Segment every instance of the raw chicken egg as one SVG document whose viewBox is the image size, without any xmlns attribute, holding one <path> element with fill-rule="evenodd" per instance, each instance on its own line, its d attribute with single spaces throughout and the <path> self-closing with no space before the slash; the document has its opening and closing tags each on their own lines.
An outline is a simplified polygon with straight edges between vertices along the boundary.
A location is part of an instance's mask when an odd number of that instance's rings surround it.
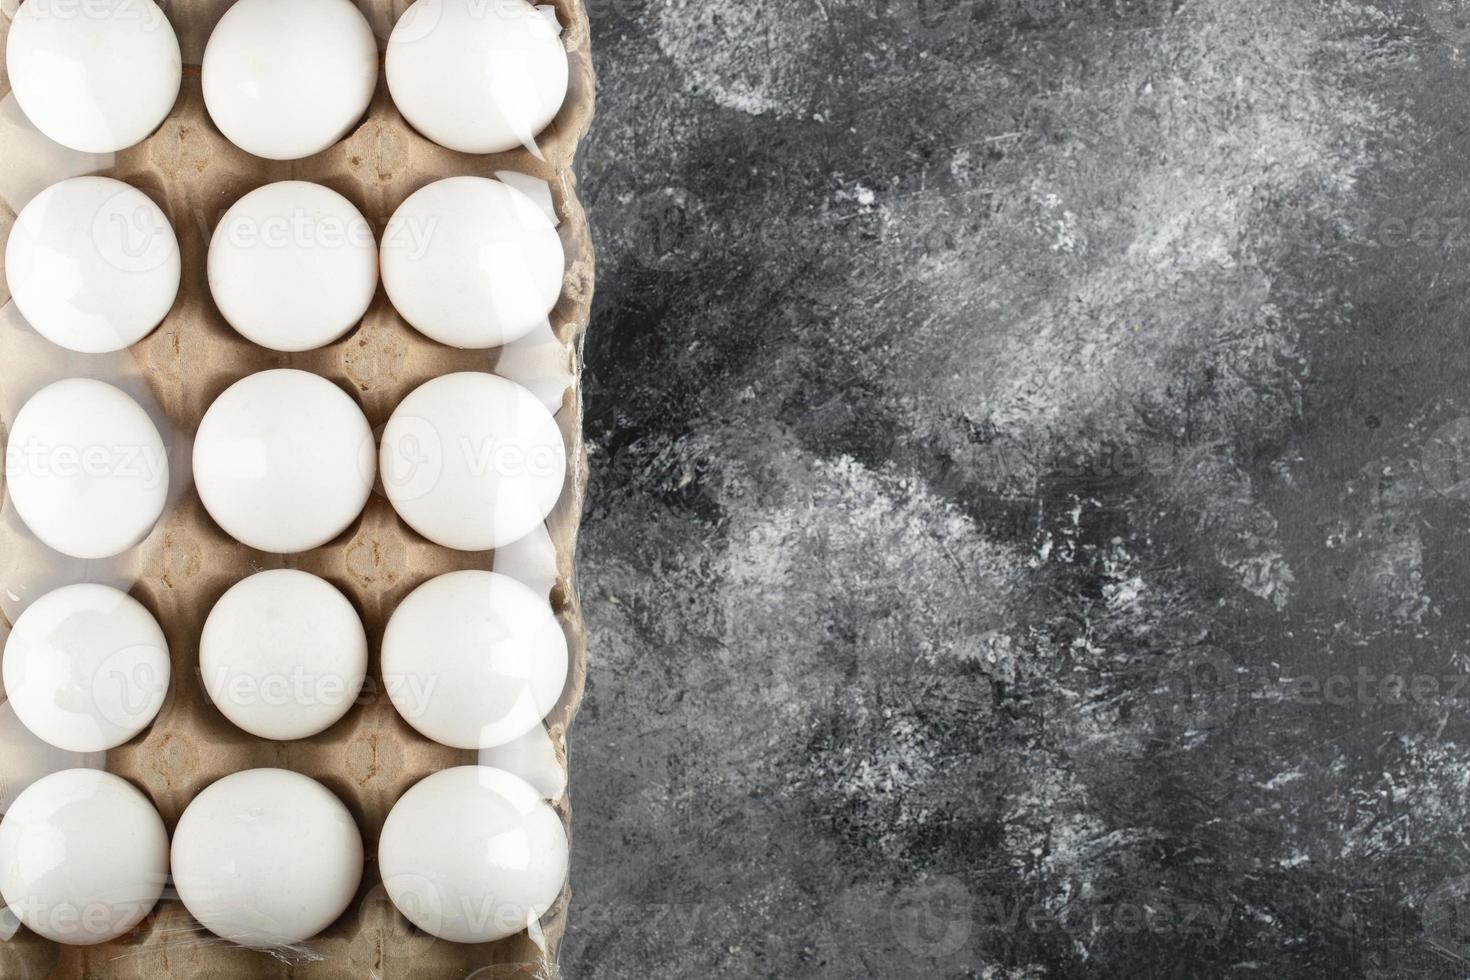
<svg viewBox="0 0 1470 980">
<path fill-rule="evenodd" d="M 6 247 L 6 277 L 17 307 L 30 325 L 50 341 L 70 351 L 92 354 L 118 351 L 133 345 L 155 329 L 172 307 L 179 289 L 181 272 L 180 248 L 173 230 L 163 211 L 147 195 L 125 183 L 105 177 L 87 176 L 66 179 L 43 190 L 19 212 Z"/>
<path fill-rule="evenodd" d="M 524 0 L 417 0 L 396 23 L 386 50 L 386 75 L 393 101 L 411 125 L 428 138 L 448 148 L 467 153 L 495 153 L 534 143 L 534 137 L 554 118 L 566 96 L 569 79 L 568 61 L 555 20 Z"/>
<path fill-rule="evenodd" d="M 193 459 L 196 486 L 206 510 L 227 533 L 252 548 L 274 553 L 296 553 L 320 547 L 339 535 L 360 515 L 371 492 L 375 474 L 373 433 L 356 401 L 326 379 L 303 371 L 284 369 L 260 372 L 240 380 L 220 395 L 207 411 L 196 436 Z"/>
<path fill-rule="evenodd" d="M 201 70 L 204 97 L 209 116 L 230 141 L 250 153 L 270 160 L 292 160 L 314 155 L 345 137 L 364 115 L 372 97 L 378 73 L 378 47 L 370 26 L 352 0 L 239 0 L 223 15 L 207 43 Z"/>
<path fill-rule="evenodd" d="M 395 211 L 385 230 L 381 248 L 382 280 L 395 309 L 417 330 L 434 340 L 457 348 L 482 349 L 501 346 L 524 336 L 545 323 L 561 292 L 565 261 L 563 246 L 553 223 L 530 197 L 500 181 L 470 175 L 439 180 L 416 191 Z"/>
<path fill-rule="evenodd" d="M 348 199 L 323 185 L 300 181 L 284 181 L 267 185 L 245 195 L 226 213 L 213 233 L 208 256 L 208 278 L 212 296 L 227 321 L 244 337 L 264 347 L 285 353 L 317 349 L 338 339 L 358 324 L 372 301 L 378 280 L 377 244 L 368 221 Z"/>
<path fill-rule="evenodd" d="M 494 572 L 467 570 L 440 575 L 416 589 L 396 608 L 386 628 L 382 648 L 382 668 L 387 690 L 397 710 L 416 730 L 442 744 L 460 749 L 476 749 L 506 744 L 534 729 L 558 702 L 569 670 L 566 638 L 546 599 L 514 579 Z"/>
<path fill-rule="evenodd" d="M 342 593 L 327 581 L 300 570 L 282 569 L 260 572 L 236 584 L 215 604 L 205 623 L 200 644 L 200 666 L 203 683 L 212 701 L 230 721 L 251 734 L 267 739 L 294 740 L 317 734 L 338 721 L 353 704 L 363 686 L 368 658 L 367 634 L 354 607 Z"/>
<path fill-rule="evenodd" d="M 463 372 L 432 379 L 408 395 L 392 415 L 382 435 L 381 465 L 384 490 L 400 517 L 418 532 L 439 545 L 465 551 L 483 551 L 512 543 L 530 534 L 550 514 L 562 491 L 566 469 L 565 447 L 555 420 L 535 396 L 517 384 L 487 373 Z"/>
<path fill-rule="evenodd" d="M 7 70 L 16 101 L 29 120 L 48 138 L 79 152 L 105 154 L 123 150 L 143 140 L 157 128 L 174 106 L 180 88 L 182 65 L 178 40 L 164 12 L 151 0 L 28 0 L 15 12 L 7 43 Z"/>
<path fill-rule="evenodd" d="M 112 385 L 92 379 L 72 378 L 53 383 L 33 396 L 15 416 L 6 450 L 6 472 L 9 495 L 22 521 L 44 544 L 67 556 L 89 560 L 113 557 L 140 543 L 151 532 L 165 508 L 169 483 L 169 465 L 164 443 L 152 420 L 132 398 Z"/>
<path fill-rule="evenodd" d="M 281 769 L 255 769 L 228 775 L 206 788 L 187 806 L 175 829 L 171 854 L 173 881 L 181 901 L 198 923 L 215 935 L 244 946 L 266 948 L 300 943 L 322 931 L 346 911 L 359 885 L 363 869 L 363 847 L 360 833 L 348 809 L 330 790 L 307 776 Z"/>
<path fill-rule="evenodd" d="M 568 871 L 568 841 L 557 813 L 530 784 L 510 773 L 483 766 L 466 766 L 435 772 L 412 787 L 394 806 L 383 825 L 378 854 L 383 883 L 392 901 L 417 927 L 434 936 L 458 943 L 492 942 L 515 935 L 533 926 L 561 895 Z"/>
<path fill-rule="evenodd" d="M 169 647 L 158 623 L 141 603 L 117 589 L 97 584 L 76 584 L 53 591 L 33 602 L 17 620 L 4 647 L 3 676 L 8 701 L 27 728 L 46 742 L 61 749 L 81 753 L 105 751 L 128 742 L 152 722 L 164 702 L 170 679 Z"/>
<path fill-rule="evenodd" d="M 109 773 L 87 769 L 70 769 L 48 775 L 31 784 L 11 805 L 0 822 L 0 890 L 10 910 L 33 932 L 59 943 L 78 946 L 93 945 L 115 939 L 133 930 L 153 909 L 162 893 L 169 868 L 169 843 L 164 824 L 153 804 L 131 784 Z"/>
</svg>

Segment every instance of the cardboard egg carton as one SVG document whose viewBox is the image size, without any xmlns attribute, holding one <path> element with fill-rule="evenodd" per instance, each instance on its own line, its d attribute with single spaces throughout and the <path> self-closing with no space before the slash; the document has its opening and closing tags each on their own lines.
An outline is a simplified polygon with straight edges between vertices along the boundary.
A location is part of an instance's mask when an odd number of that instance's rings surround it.
<svg viewBox="0 0 1470 980">
<path fill-rule="evenodd" d="M 283 767 L 315 777 L 340 796 L 359 823 L 368 857 L 362 886 L 350 910 L 322 935 L 280 956 L 235 947 L 204 932 L 169 894 L 137 930 L 115 942 L 87 948 L 57 946 L 22 929 L 0 944 L 0 976 L 131 978 L 360 978 L 554 977 L 569 890 L 533 931 L 493 944 L 457 945 L 418 932 L 388 901 L 376 869 L 377 836 L 392 805 L 414 783 L 434 770 L 477 762 L 476 753 L 446 748 L 419 735 L 398 716 L 385 693 L 376 655 L 388 616 L 410 591 L 432 577 L 459 568 L 497 568 L 545 588 L 568 634 L 572 668 L 561 702 L 547 720 L 548 746 L 565 775 L 565 739 L 586 675 L 586 645 L 572 562 L 586 479 L 586 454 L 581 435 L 580 353 L 593 287 L 593 250 L 571 166 L 593 111 L 593 79 L 586 14 L 579 0 L 554 2 L 571 68 L 566 104 L 532 149 L 476 157 L 444 149 L 417 134 L 396 111 L 381 77 L 368 115 L 348 138 L 313 158 L 292 162 L 264 161 L 232 146 L 209 121 L 197 72 L 206 40 L 230 0 L 175 0 L 164 5 L 184 51 L 185 75 L 179 100 L 157 133 L 111 158 L 71 153 L 44 139 L 23 119 L 0 73 L 0 242 L 26 201 L 49 183 L 82 173 L 111 175 L 143 190 L 168 213 L 182 248 L 180 296 L 164 323 L 139 345 L 117 355 L 83 356 L 53 348 L 22 321 L 0 282 L 0 420 L 7 428 L 26 399 L 45 384 L 66 376 L 92 376 L 122 386 L 150 412 L 170 447 L 171 498 L 164 518 L 143 545 L 109 562 L 80 563 L 45 550 L 22 526 L 7 501 L 0 513 L 0 609 L 9 624 L 28 603 L 58 585 L 84 580 L 108 583 L 132 592 L 157 617 L 169 639 L 173 676 L 166 705 L 146 733 L 106 755 L 105 766 L 150 796 L 171 831 L 195 794 L 225 774 L 256 767 Z M 256 552 L 232 540 L 209 519 L 188 479 L 192 438 L 209 404 L 234 381 L 259 370 L 293 367 L 324 375 L 356 398 L 376 429 L 410 391 L 431 378 L 455 371 L 493 371 L 526 383 L 556 408 L 571 467 L 564 492 L 541 537 L 494 553 L 466 554 L 433 545 L 405 526 L 379 492 L 350 530 L 322 549 L 291 557 Z M 462 351 L 441 346 L 417 333 L 394 312 L 381 286 L 362 324 L 340 341 L 317 351 L 286 355 L 257 347 L 233 332 L 213 304 L 206 281 L 206 248 L 213 228 L 228 207 L 253 188 L 282 179 L 314 180 L 343 194 L 366 215 L 380 237 L 389 216 L 415 190 L 439 178 L 510 171 L 546 181 L 568 257 L 564 288 L 545 333 L 502 351 Z M 293 566 L 325 577 L 352 599 L 367 626 L 372 652 L 365 695 L 333 728 L 296 743 L 264 741 L 237 729 L 211 704 L 199 679 L 197 646 L 206 614 L 228 587 L 257 570 Z M 383 45 L 406 0 L 360 0 Z M 0 15 L 0 53 L 11 21 Z M 555 804 L 570 827 L 565 793 Z"/>
</svg>

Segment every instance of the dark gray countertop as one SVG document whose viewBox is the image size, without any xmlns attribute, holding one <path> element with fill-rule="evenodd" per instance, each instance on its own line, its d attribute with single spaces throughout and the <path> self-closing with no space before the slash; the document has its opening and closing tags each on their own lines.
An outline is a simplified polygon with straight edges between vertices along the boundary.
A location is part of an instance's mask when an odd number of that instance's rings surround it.
<svg viewBox="0 0 1470 980">
<path fill-rule="evenodd" d="M 599 296 L 586 354 L 593 483 L 581 554 L 593 663 L 585 708 L 573 733 L 574 903 L 564 962 L 568 978 L 1458 977 L 1470 973 L 1470 49 L 1470 5 L 1457 0 L 957 0 L 740 0 L 592 0 L 600 114 L 579 166 L 600 249 Z"/>
</svg>

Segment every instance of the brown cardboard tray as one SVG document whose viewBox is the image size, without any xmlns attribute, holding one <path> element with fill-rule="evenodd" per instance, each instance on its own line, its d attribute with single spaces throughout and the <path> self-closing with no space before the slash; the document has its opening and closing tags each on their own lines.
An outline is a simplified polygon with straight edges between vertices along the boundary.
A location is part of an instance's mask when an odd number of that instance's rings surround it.
<svg viewBox="0 0 1470 980">
<path fill-rule="evenodd" d="M 249 190 L 283 178 L 317 181 L 345 194 L 380 231 L 396 207 L 417 188 L 446 176 L 520 171 L 548 181 L 568 258 L 563 294 L 552 316 L 553 355 L 571 377 L 557 417 L 571 460 L 567 487 L 547 526 L 555 551 L 556 581 L 550 596 L 568 634 L 572 663 L 567 689 L 546 727 L 563 768 L 567 734 L 586 675 L 586 646 L 572 563 L 586 480 L 586 454 L 582 439 L 580 354 L 593 287 L 593 250 L 571 165 L 593 113 L 593 80 L 586 15 L 580 0 L 554 0 L 572 70 L 569 98 L 538 141 L 539 155 L 525 149 L 483 157 L 449 152 L 415 133 L 396 110 L 381 78 L 369 113 L 349 138 L 313 158 L 294 162 L 262 161 L 232 146 L 209 121 L 203 103 L 197 69 L 208 35 L 230 0 L 175 0 L 165 6 L 184 50 L 185 76 L 179 101 L 156 134 L 114 157 L 81 162 L 26 131 L 0 64 L 0 242 L 27 198 L 48 184 L 83 171 L 125 180 L 149 194 L 171 218 L 183 252 L 183 280 L 177 304 L 159 329 L 126 353 L 97 357 L 69 354 L 49 345 L 20 320 L 0 282 L 0 422 L 8 426 L 27 397 L 52 380 L 77 374 L 111 380 L 141 400 L 170 442 L 175 485 L 165 518 L 141 546 L 110 562 L 80 564 L 45 550 L 23 529 L 8 502 L 0 511 L 0 606 L 4 631 L 29 601 L 67 581 L 103 581 L 129 590 L 157 616 L 169 639 L 174 674 L 167 702 L 151 729 L 106 756 L 106 768 L 135 784 L 155 802 L 170 831 L 188 802 L 213 780 L 255 766 L 288 768 L 318 778 L 340 796 L 359 822 L 369 859 L 359 894 L 346 915 L 308 945 L 316 957 L 281 959 L 209 938 L 170 895 L 133 934 L 90 948 L 59 947 L 24 930 L 0 946 L 0 977 L 192 978 L 477 978 L 554 977 L 570 889 L 543 920 L 540 932 L 485 945 L 456 945 L 419 933 L 391 906 L 378 878 L 374 856 L 382 823 L 397 797 L 430 771 L 476 762 L 476 754 L 437 746 L 406 726 L 383 693 L 376 652 L 388 615 L 412 588 L 447 570 L 496 567 L 494 553 L 464 554 L 435 546 L 405 527 L 382 494 L 375 494 L 361 519 L 333 543 L 297 557 L 257 553 L 231 540 L 208 518 L 187 478 L 192 437 L 208 405 L 231 383 L 255 371 L 288 366 L 324 375 L 355 397 L 378 428 L 405 395 L 430 378 L 454 371 L 498 369 L 501 353 L 454 350 L 423 338 L 393 311 L 381 287 L 363 323 L 342 340 L 318 351 L 285 355 L 253 346 L 230 329 L 209 298 L 205 261 L 209 233 L 227 208 Z M 340 722 L 316 738 L 269 743 L 235 728 L 211 705 L 198 679 L 198 642 L 205 615 L 227 588 L 253 571 L 292 566 L 321 575 L 346 592 L 363 616 L 372 646 L 369 692 Z M 360 0 L 382 44 L 407 0 Z M 0 15 L 0 53 L 11 21 Z M 556 806 L 570 828 L 566 796 Z"/>
</svg>

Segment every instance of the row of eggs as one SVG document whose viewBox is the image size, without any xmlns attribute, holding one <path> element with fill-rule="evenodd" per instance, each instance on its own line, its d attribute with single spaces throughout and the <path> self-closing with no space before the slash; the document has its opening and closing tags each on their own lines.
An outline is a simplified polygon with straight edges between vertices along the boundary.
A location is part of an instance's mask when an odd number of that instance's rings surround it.
<svg viewBox="0 0 1470 980">
<path fill-rule="evenodd" d="M 249 153 L 271 160 L 293 160 L 315 155 L 345 137 L 367 112 L 378 76 L 378 47 L 372 28 L 352 0 L 238 0 L 217 23 L 206 46 L 200 73 L 209 116 L 229 140 Z M 418 0 L 401 16 L 386 44 L 385 68 L 391 98 L 410 125 L 447 149 L 490 154 L 529 144 L 559 111 L 568 90 L 569 68 L 555 19 L 523 0 Z M 19 108 L 43 134 L 64 146 L 87 153 L 112 153 L 128 148 L 151 135 L 173 108 L 181 86 L 182 58 L 176 34 L 162 10 L 151 0 L 24 0 L 13 21 L 7 48 L 8 73 Z"/>
<path fill-rule="evenodd" d="M 389 219 L 380 247 L 366 218 L 348 199 L 323 185 L 300 181 L 274 182 L 246 194 L 225 213 L 213 232 L 207 259 L 209 289 L 223 317 L 242 337 L 279 352 L 303 352 L 334 342 L 354 327 L 369 309 L 380 275 L 391 303 L 412 326 L 435 341 L 463 349 L 487 349 L 514 342 L 544 323 L 560 295 L 566 255 L 552 219 L 529 195 L 500 180 L 465 175 L 436 181 L 414 192 Z M 37 332 L 62 348 L 85 354 L 111 353 L 132 346 L 155 329 L 174 305 L 181 283 L 181 255 L 177 237 L 164 212 L 143 191 L 111 178 L 83 175 L 45 188 L 19 212 L 7 242 L 5 272 L 17 309 Z"/>
<path fill-rule="evenodd" d="M 32 931 L 66 945 L 93 945 L 120 937 L 138 927 L 154 909 L 170 880 L 179 900 L 200 925 L 221 938 L 255 949 L 289 947 L 319 934 L 346 912 L 361 884 L 364 868 L 363 838 L 349 810 L 329 788 L 303 774 L 281 769 L 252 769 L 226 776 L 206 788 L 184 809 L 171 840 L 156 808 L 137 788 L 115 775 L 91 769 L 68 769 L 44 777 L 23 790 L 0 821 L 0 891 L 12 912 Z M 531 927 L 560 896 L 568 869 L 568 842 L 557 812 L 524 779 L 497 768 L 475 765 L 441 770 L 416 783 L 394 804 L 382 828 L 377 854 L 383 885 L 392 903 L 428 934 L 463 943 L 498 941 Z"/>
<path fill-rule="evenodd" d="M 565 447 L 554 417 L 529 389 L 483 371 L 454 373 L 428 380 L 400 402 L 383 430 L 380 448 L 361 406 L 342 389 L 318 375 L 294 369 L 273 369 L 247 376 L 224 391 L 209 407 L 193 440 L 193 480 L 206 511 L 224 531 L 250 548 L 289 555 L 320 547 L 343 533 L 364 510 L 379 472 L 384 493 L 402 520 L 433 543 L 467 552 L 491 550 L 521 540 L 541 526 L 560 498 L 566 473 Z M 41 542 L 63 555 L 86 560 L 111 558 L 139 544 L 153 531 L 168 502 L 171 480 L 168 451 L 153 418 L 122 389 L 91 378 L 66 378 L 46 386 L 25 402 L 12 423 L 6 453 L 7 490 L 18 517 Z"/>
<path fill-rule="evenodd" d="M 468 750 L 505 747 L 536 729 L 559 700 L 569 671 L 566 638 L 546 598 L 515 579 L 493 571 L 465 570 L 440 575 L 415 589 L 396 607 L 385 628 L 380 657 L 384 689 L 398 713 L 421 734 L 446 746 Z M 205 622 L 199 644 L 199 677 L 213 704 L 237 727 L 262 739 L 295 740 L 317 735 L 339 721 L 361 697 L 368 667 L 368 639 L 361 620 L 349 600 L 327 581 L 297 569 L 258 572 L 233 586 L 216 602 Z M 158 622 L 138 600 L 108 585 L 87 583 L 65 586 L 41 596 L 18 617 L 3 650 L 3 684 L 10 706 L 29 732 L 54 747 L 73 753 L 103 752 L 129 742 L 152 723 L 166 701 L 171 679 L 169 647 Z"/>
</svg>

